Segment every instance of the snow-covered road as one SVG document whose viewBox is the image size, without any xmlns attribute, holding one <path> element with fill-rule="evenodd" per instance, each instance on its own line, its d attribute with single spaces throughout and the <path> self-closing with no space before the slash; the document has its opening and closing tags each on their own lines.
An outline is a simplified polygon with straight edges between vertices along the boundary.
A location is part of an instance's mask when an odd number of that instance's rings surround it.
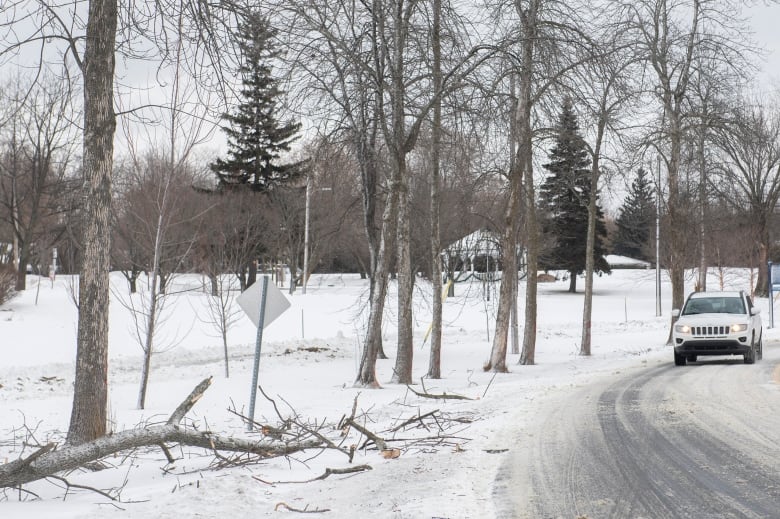
<svg viewBox="0 0 780 519">
<path fill-rule="evenodd" d="M 766 342 L 764 359 L 753 365 L 744 365 L 742 357 L 713 357 L 681 368 L 671 363 L 625 372 L 539 402 L 539 419 L 521 433 L 529 448 L 514 451 L 499 471 L 499 479 L 508 481 L 505 488 L 496 490 L 497 517 L 520 517 L 677 518 L 767 518 L 780 516 L 780 388 L 777 384 L 780 342 Z"/>
</svg>

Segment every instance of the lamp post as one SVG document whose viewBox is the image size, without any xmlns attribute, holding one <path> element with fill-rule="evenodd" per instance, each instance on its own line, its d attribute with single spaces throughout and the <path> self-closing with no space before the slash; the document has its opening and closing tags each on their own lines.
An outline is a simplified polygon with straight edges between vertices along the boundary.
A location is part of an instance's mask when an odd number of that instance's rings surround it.
<svg viewBox="0 0 780 519">
<path fill-rule="evenodd" d="M 304 252 L 303 275 L 302 288 L 302 292 L 305 296 L 306 292 L 308 273 L 309 249 L 310 204 L 311 179 L 307 176 L 305 199 L 305 207 Z"/>
<path fill-rule="evenodd" d="M 661 302 L 661 287 L 660 264 L 660 228 L 661 206 L 661 181 L 660 154 L 657 157 L 656 201 L 656 284 L 656 316 L 659 317 L 662 315 Z"/>
<path fill-rule="evenodd" d="M 304 238 L 304 259 L 303 270 L 302 293 L 306 295 L 306 290 L 308 278 L 309 248 L 310 220 L 310 212 L 311 190 L 312 190 L 311 183 L 311 177 L 307 177 L 305 197 L 305 215 Z M 323 191 L 331 191 L 330 187 L 326 187 L 317 189 Z"/>
</svg>

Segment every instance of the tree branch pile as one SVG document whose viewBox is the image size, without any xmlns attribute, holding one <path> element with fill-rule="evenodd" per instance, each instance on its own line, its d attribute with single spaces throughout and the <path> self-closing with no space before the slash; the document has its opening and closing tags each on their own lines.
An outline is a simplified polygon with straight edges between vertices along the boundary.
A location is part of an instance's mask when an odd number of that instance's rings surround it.
<svg viewBox="0 0 780 519">
<path fill-rule="evenodd" d="M 230 410 L 262 434 L 262 439 L 256 440 L 224 436 L 183 424 L 184 418 L 211 385 L 211 377 L 202 381 L 175 410 L 165 423 L 122 431 L 82 444 L 63 444 L 49 443 L 40 447 L 31 454 L 0 466 L 0 488 L 19 488 L 28 483 L 49 477 L 60 478 L 57 474 L 88 466 L 101 459 L 118 453 L 143 447 L 160 447 L 169 463 L 176 461 L 166 444 L 177 444 L 205 449 L 213 453 L 215 461 L 210 466 L 215 469 L 253 463 L 271 458 L 285 456 L 312 449 L 331 449 L 344 453 L 351 464 L 357 450 L 377 450 L 386 458 L 395 458 L 410 448 L 429 450 L 444 446 L 452 446 L 459 452 L 460 445 L 469 439 L 458 436 L 471 419 L 444 416 L 438 409 L 426 412 L 417 411 L 413 416 L 400 418 L 388 428 L 377 432 L 370 430 L 372 421 L 366 412 L 358 416 L 358 399 L 356 395 L 350 416 L 345 416 L 336 424 L 320 420 L 305 420 L 285 401 L 293 415 L 285 417 L 273 400 L 260 389 L 264 397 L 271 402 L 280 422 L 274 426 L 251 421 L 234 410 Z M 319 479 L 334 474 L 342 474 L 371 470 L 367 464 L 345 469 L 328 469 Z"/>
<path fill-rule="evenodd" d="M 17 487 L 58 473 L 76 469 L 89 463 L 119 452 L 145 446 L 153 446 L 168 443 L 176 443 L 210 450 L 249 453 L 265 458 L 283 456 L 304 450 L 321 447 L 323 443 L 317 439 L 301 442 L 281 442 L 266 437 L 259 441 L 255 441 L 217 435 L 210 432 L 187 428 L 180 423 L 186 414 L 202 396 L 211 383 L 211 377 L 200 383 L 173 413 L 165 424 L 142 428 L 128 430 L 102 437 L 96 440 L 77 445 L 66 444 L 60 448 L 54 443 L 50 443 L 40 448 L 27 457 L 21 458 L 0 466 L 0 487 Z"/>
</svg>

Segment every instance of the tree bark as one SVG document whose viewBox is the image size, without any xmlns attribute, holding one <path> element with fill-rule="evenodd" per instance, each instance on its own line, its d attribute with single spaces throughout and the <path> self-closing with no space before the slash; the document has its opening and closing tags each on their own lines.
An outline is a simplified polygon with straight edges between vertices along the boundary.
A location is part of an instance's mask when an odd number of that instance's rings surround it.
<svg viewBox="0 0 780 519">
<path fill-rule="evenodd" d="M 113 156 L 113 142 L 116 124 L 113 106 L 113 86 L 115 59 L 115 42 L 117 27 L 117 0 L 90 0 L 89 5 L 83 66 L 84 86 L 84 122 L 83 193 L 84 221 L 83 260 L 79 282 L 79 306 L 76 369 L 73 404 L 68 435 L 68 443 L 78 444 L 94 440 L 105 435 L 107 426 L 108 374 L 108 334 L 111 188 Z"/>
<path fill-rule="evenodd" d="M 406 9 L 411 9 L 404 1 L 395 0 L 393 4 L 394 42 L 392 42 L 391 89 L 390 93 L 392 125 L 389 136 L 389 146 L 397 180 L 398 198 L 398 222 L 397 226 L 398 312 L 396 362 L 392 379 L 393 383 L 412 384 L 413 344 L 412 299 L 414 282 L 411 261 L 411 235 L 410 208 L 411 200 L 409 172 L 406 162 L 407 153 L 406 144 L 407 137 L 405 95 L 405 49 L 407 33 L 409 26 Z"/>
<path fill-rule="evenodd" d="M 394 371 L 392 378 L 392 383 L 407 384 L 412 384 L 413 350 L 413 321 L 412 308 L 413 286 L 414 281 L 411 262 L 411 238 L 409 174 L 406 167 L 405 153 L 401 152 L 399 157 L 396 156 L 399 182 L 398 189 L 397 242 L 397 261 L 398 269 L 397 288 L 398 320 L 397 329 L 398 333 L 396 357 Z"/>
<path fill-rule="evenodd" d="M 381 330 L 385 300 L 386 296 L 392 245 L 392 237 L 395 233 L 398 198 L 397 188 L 394 184 L 394 179 L 391 179 L 390 188 L 383 215 L 383 220 L 376 265 L 374 289 L 370 295 L 368 325 L 359 368 L 355 385 L 367 387 L 379 387 L 376 375 L 376 362 L 379 349 L 381 345 Z"/>
<path fill-rule="evenodd" d="M 431 221 L 431 244 L 432 318 L 428 378 L 437 379 L 441 378 L 441 350 L 443 305 L 442 300 L 442 282 L 440 220 L 440 187 L 441 181 L 440 170 L 441 130 L 441 91 L 442 87 L 440 22 L 441 12 L 441 0 L 433 0 L 432 50 L 433 54 L 433 75 L 434 95 L 436 99 L 433 109 L 432 142 L 431 187 L 430 201 Z"/>
<path fill-rule="evenodd" d="M 535 361 L 536 331 L 537 323 L 537 280 L 539 249 L 533 169 L 533 151 L 531 122 L 532 88 L 534 65 L 534 54 L 536 41 L 539 4 L 541 0 L 531 0 L 525 12 L 520 12 L 523 28 L 523 48 L 517 116 L 518 146 L 518 162 L 522 166 L 525 190 L 527 268 L 523 344 L 519 363 L 523 365 L 533 365 Z"/>
<path fill-rule="evenodd" d="M 697 156 L 700 173 L 699 188 L 699 265 L 697 288 L 698 291 L 707 291 L 707 274 L 708 266 L 707 262 L 706 233 L 706 225 L 705 221 L 707 202 L 707 189 L 706 182 L 707 178 L 705 158 L 706 129 L 706 122 L 710 122 L 707 116 L 706 103 L 702 117 L 702 123 L 699 129 L 697 148 Z"/>
<path fill-rule="evenodd" d="M 599 131 L 591 166 L 591 183 L 588 204 L 588 224 L 586 244 L 585 294 L 584 298 L 580 355 L 591 356 L 591 336 L 593 285 L 593 277 L 595 266 L 595 249 L 597 214 L 598 184 L 600 173 L 600 155 L 599 151 L 605 121 L 600 117 L 599 124 Z"/>
</svg>

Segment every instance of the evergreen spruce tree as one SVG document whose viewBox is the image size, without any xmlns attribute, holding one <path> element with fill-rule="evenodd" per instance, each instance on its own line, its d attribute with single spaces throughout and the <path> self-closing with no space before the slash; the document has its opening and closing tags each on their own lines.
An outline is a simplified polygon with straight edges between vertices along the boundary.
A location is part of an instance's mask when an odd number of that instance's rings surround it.
<svg viewBox="0 0 780 519">
<path fill-rule="evenodd" d="M 543 231 L 554 243 L 541 259 L 541 265 L 545 268 L 554 268 L 568 271 L 570 276 L 569 292 L 576 292 L 576 276 L 584 271 L 586 263 L 586 249 L 588 217 L 588 202 L 590 194 L 590 166 L 591 162 L 584 139 L 580 136 L 577 118 L 573 111 L 571 100 L 565 99 L 556 128 L 557 133 L 554 145 L 549 154 L 550 163 L 542 165 L 550 174 L 540 187 L 540 200 Z M 609 267 L 603 257 L 605 252 L 603 242 L 606 237 L 606 229 L 601 208 L 597 206 L 596 242 L 594 252 L 596 258 L 595 267 L 596 272 L 609 272 Z"/>
<path fill-rule="evenodd" d="M 654 190 L 646 170 L 640 168 L 630 187 L 628 195 L 620 209 L 619 215 L 616 221 L 617 231 L 613 248 L 615 254 L 643 260 L 649 260 L 648 247 L 647 247 L 655 217 L 655 205 Z"/>
<path fill-rule="evenodd" d="M 228 140 L 228 155 L 226 159 L 217 159 L 210 167 L 218 176 L 220 188 L 224 190 L 237 187 L 249 187 L 252 191 L 267 192 L 278 184 L 289 182 L 302 173 L 303 162 L 278 164 L 281 154 L 290 150 L 290 144 L 296 140 L 301 124 L 295 123 L 280 124 L 277 118 L 277 99 L 283 94 L 276 79 L 272 76 L 270 63 L 278 54 L 273 45 L 273 39 L 276 32 L 265 18 L 251 11 L 239 27 L 239 44 L 243 61 L 240 71 L 242 75 L 241 101 L 233 113 L 222 116 L 230 125 L 223 128 Z"/>
</svg>

